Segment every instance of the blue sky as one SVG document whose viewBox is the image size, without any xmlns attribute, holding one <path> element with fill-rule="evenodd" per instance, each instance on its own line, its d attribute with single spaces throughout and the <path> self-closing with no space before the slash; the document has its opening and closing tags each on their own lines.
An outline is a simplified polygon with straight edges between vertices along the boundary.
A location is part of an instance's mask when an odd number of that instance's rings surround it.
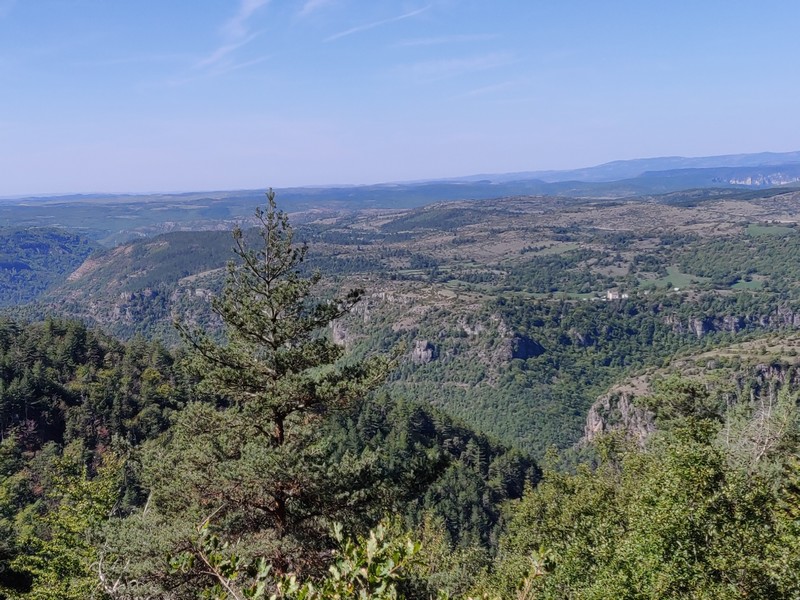
<svg viewBox="0 0 800 600">
<path fill-rule="evenodd" d="M 581 167 L 618 159 L 670 155 L 687 156 L 800 149 L 799 1 L 441 0 L 0 0 L 0 196 L 37 193 L 178 191 L 397 181 L 484 173 Z"/>
</svg>

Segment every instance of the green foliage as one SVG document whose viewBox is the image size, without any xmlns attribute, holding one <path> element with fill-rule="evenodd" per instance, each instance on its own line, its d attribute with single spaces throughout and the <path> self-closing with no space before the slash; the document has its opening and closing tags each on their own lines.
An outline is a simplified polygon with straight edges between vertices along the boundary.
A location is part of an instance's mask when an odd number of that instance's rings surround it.
<svg viewBox="0 0 800 600">
<path fill-rule="evenodd" d="M 189 360 L 139 336 L 124 345 L 74 323 L 50 319 L 36 326 L 0 321 L 0 583 L 9 597 L 195 598 L 199 597 L 372 598 L 480 595 L 489 598 L 791 598 L 800 594 L 800 539 L 797 399 L 788 389 L 797 378 L 786 370 L 786 389 L 736 379 L 722 391 L 710 383 L 667 379 L 648 401 L 660 429 L 640 449 L 614 437 L 588 452 L 594 460 L 570 473 L 549 471 L 542 481 L 534 461 L 462 426 L 437 409 L 540 456 L 551 443 L 567 448 L 580 434 L 587 406 L 614 381 L 645 368 L 667 365 L 678 354 L 706 350 L 751 333 L 793 327 L 797 318 L 796 233 L 750 226 L 747 234 L 707 240 L 695 234 L 596 229 L 560 217 L 550 226 L 521 224 L 522 234 L 506 228 L 520 202 L 420 210 L 384 221 L 320 221 L 302 231 L 321 247 L 314 255 L 294 243 L 293 231 L 269 193 L 269 206 L 257 212 L 258 230 L 233 232 L 238 262 L 229 266 L 225 287 L 212 271 L 222 266 L 229 242 L 220 234 L 174 233 L 113 250 L 94 263 L 95 284 L 71 283 L 75 311 L 90 305 L 79 292 L 101 293 L 115 276 L 119 281 L 106 308 L 122 332 L 154 331 L 176 307 L 184 312 L 182 331 L 192 350 Z M 369 277 L 390 293 L 337 324 L 354 353 L 347 358 L 326 329 L 363 299 L 360 291 L 336 297 L 337 282 L 320 291 L 317 267 L 339 276 Z M 366 360 L 372 352 L 424 341 L 431 355 L 400 362 L 386 394 L 368 395 L 386 373 L 385 361 Z M 678 275 L 691 283 L 691 294 L 636 293 L 637 283 L 661 283 Z M 501 258 L 486 260 L 484 241 L 502 232 L 511 250 Z M 632 297 L 608 302 L 577 299 L 615 286 Z M 211 317 L 201 309 L 208 292 L 220 289 Z M 202 209 L 222 218 L 233 214 L 228 203 Z M 710 198 L 688 194 L 671 198 L 678 205 Z M 387 513 L 395 516 L 391 528 L 373 528 Z M 407 544 L 407 529 L 420 543 Z M 730 292 L 750 285 L 759 291 Z"/>
<path fill-rule="evenodd" d="M 689 247 L 679 255 L 681 269 L 688 273 L 710 278 L 714 286 L 726 288 L 755 275 L 765 277 L 770 289 L 779 292 L 791 292 L 796 297 L 796 283 L 800 278 L 800 269 L 794 259 L 800 249 L 800 235 L 790 228 L 787 233 L 771 232 L 767 235 L 754 235 L 719 239 Z"/>
<path fill-rule="evenodd" d="M 702 436 L 706 436 L 712 433 L 718 421 L 723 420 L 725 407 L 720 405 L 717 398 L 713 397 L 704 383 L 699 381 L 683 379 L 678 376 L 674 376 L 664 381 L 656 382 L 656 393 L 651 397 L 641 399 L 640 403 L 644 405 L 656 415 L 662 427 L 689 432 Z"/>
<path fill-rule="evenodd" d="M 0 228 L 0 306 L 7 306 L 29 302 L 51 287 L 64 281 L 70 273 L 80 265 L 98 247 L 83 236 L 58 229 L 37 227 L 22 229 Z"/>
<path fill-rule="evenodd" d="M 785 508 L 794 496 L 779 473 L 794 464 L 788 449 L 760 455 L 751 454 L 748 461 L 730 460 L 736 453 L 714 433 L 724 429 L 718 414 L 708 408 L 708 394 L 692 383 L 674 381 L 667 384 L 652 402 L 665 408 L 661 418 L 671 426 L 653 437 L 645 449 L 629 448 L 609 457 L 596 469 L 581 466 L 575 474 L 546 473 L 542 484 L 527 496 L 514 514 L 494 572 L 479 589 L 500 591 L 502 597 L 513 597 L 516 583 L 524 578 L 532 552 L 544 552 L 548 558 L 543 575 L 534 581 L 534 598 L 793 598 L 800 592 L 796 576 L 785 566 L 800 559 L 795 519 L 787 518 Z M 757 412 L 750 417 L 762 427 L 784 430 L 785 419 L 768 425 Z M 793 401 L 792 436 L 785 437 L 788 443 L 798 431 L 797 408 Z M 799 449 L 794 441 L 790 453 Z"/>
<path fill-rule="evenodd" d="M 77 439 L 85 441 L 91 448 L 109 444 L 114 436 L 120 436 L 135 444 L 164 430 L 172 411 L 182 403 L 182 380 L 173 358 L 160 343 L 138 339 L 125 346 L 76 322 L 49 319 L 42 323 L 24 326 L 12 321 L 0 320 L 0 434 L 16 431 L 20 444 L 32 451 L 48 440 L 60 443 Z"/>
<path fill-rule="evenodd" d="M 440 205 L 396 215 L 349 213 L 300 225 L 297 236 L 315 244 L 298 268 L 302 278 L 319 268 L 329 277 L 324 293 L 332 297 L 354 281 L 374 291 L 355 316 L 350 348 L 361 356 L 386 349 L 396 340 L 412 344 L 421 336 L 442 347 L 432 364 L 402 364 L 393 393 L 432 403 L 504 442 L 541 456 L 549 445 L 569 446 L 580 436 L 586 407 L 611 383 L 639 368 L 661 366 L 677 353 L 722 343 L 740 335 L 790 326 L 800 310 L 795 293 L 796 234 L 755 237 L 741 233 L 744 223 L 723 213 L 710 213 L 693 225 L 696 211 L 684 205 L 733 197 L 745 200 L 775 195 L 770 191 L 723 194 L 719 191 L 697 190 L 639 202 L 556 198 L 507 198 L 479 203 Z M 220 317 L 211 312 L 206 298 L 221 289 L 231 239 L 219 231 L 169 233 L 137 241 L 93 258 L 72 282 L 55 290 L 49 298 L 53 305 L 93 320 L 119 335 L 159 334 L 170 342 L 177 336 L 171 329 L 172 314 L 181 314 L 184 322 L 220 340 Z M 497 316 L 517 338 L 525 336 L 545 349 L 538 356 L 499 352 L 505 336 L 492 328 Z M 193 198 L 204 212 L 238 215 L 227 200 L 209 206 L 207 198 Z M 465 334 L 458 321 L 478 321 L 487 332 L 483 335 Z M 600 302 L 608 288 L 631 294 L 627 301 Z M 243 238 L 252 249 L 259 241 L 257 230 L 242 229 Z M 663 219 L 676 226 L 653 229 L 653 219 Z M 663 289 L 668 282 L 690 291 L 675 293 Z M 485 251 L 499 234 L 502 241 L 494 252 Z M 631 217 L 618 211 L 621 206 L 631 206 Z M 407 299 L 415 310 L 395 306 Z M 616 221 L 601 224 L 601 214 Z M 683 208 L 662 208 L 664 202 Z"/>
<path fill-rule="evenodd" d="M 49 481 L 44 495 L 35 503 L 16 514 L 16 528 L 19 532 L 15 541 L 17 555 L 9 564 L 9 568 L 18 578 L 31 584 L 4 590 L 10 598 L 45 600 L 81 600 L 99 596 L 99 584 L 95 570 L 98 553 L 95 545 L 97 529 L 108 516 L 118 498 L 122 465 L 121 459 L 108 451 L 104 455 L 92 478 L 83 462 L 83 449 L 78 441 L 65 448 L 63 456 L 55 456 L 49 464 L 44 464 Z"/>
<path fill-rule="evenodd" d="M 427 363 L 417 364 L 410 360 L 400 365 L 388 387 L 394 394 L 433 404 L 478 430 L 541 458 L 550 446 L 568 447 L 582 436 L 587 407 L 613 383 L 646 367 L 667 364 L 676 356 L 724 344 L 735 337 L 769 327 L 789 327 L 796 305 L 751 294 L 738 294 L 721 297 L 707 293 L 687 303 L 681 295 L 657 294 L 614 301 L 597 302 L 503 297 L 471 313 L 453 313 L 444 308 L 428 310 L 413 328 L 397 330 L 395 323 L 404 317 L 405 307 L 382 316 L 373 311 L 367 325 L 352 317 L 346 323 L 356 341 L 355 352 L 399 342 L 412 347 L 417 339 L 432 340 L 439 356 Z M 465 325 L 475 329 L 465 333 Z"/>
<path fill-rule="evenodd" d="M 765 224 L 749 224 L 746 231 L 748 235 L 753 237 L 770 236 L 784 236 L 796 233 L 796 231 L 793 227 Z"/>
<path fill-rule="evenodd" d="M 485 217 L 484 211 L 464 207 L 454 208 L 446 207 L 430 206 L 400 217 L 382 226 L 382 232 L 393 233 L 404 231 L 424 229 L 432 229 L 449 231 L 457 229 L 462 226 L 481 222 Z"/>
<path fill-rule="evenodd" d="M 540 474 L 537 465 L 528 457 L 517 451 L 505 448 L 455 422 L 443 413 L 420 402 L 410 402 L 379 394 L 329 424 L 330 450 L 333 459 L 351 463 L 355 457 L 369 465 L 375 479 L 370 495 L 380 500 L 376 515 L 361 514 L 359 520 L 368 522 L 383 517 L 381 510 L 400 513 L 411 530 L 423 526 L 426 520 L 435 519 L 442 527 L 442 534 L 448 545 L 467 550 L 478 548 L 491 551 L 495 548 L 501 522 L 501 506 L 506 501 L 520 498 L 525 488 L 534 485 Z"/>
<path fill-rule="evenodd" d="M 26 325 L 6 320 L 0 322 L 0 469 L 0 532 L 4 541 L 0 545 L 0 583 L 10 595 L 26 593 L 35 598 L 88 597 L 98 584 L 93 564 L 97 556 L 96 533 L 102 520 L 107 519 L 114 503 L 121 511 L 140 501 L 136 474 L 109 450 L 111 446 L 123 450 L 165 430 L 171 414 L 182 402 L 182 377 L 178 374 L 174 358 L 160 344 L 136 340 L 127 346 L 88 329 L 79 323 L 49 319 L 43 323 Z"/>
<path fill-rule="evenodd" d="M 610 254 L 586 250 L 576 250 L 560 254 L 534 256 L 520 265 L 512 269 L 504 282 L 505 289 L 536 293 L 563 292 L 576 293 L 603 292 L 610 287 L 614 287 L 615 283 L 613 279 L 599 275 L 596 268 L 609 263 Z"/>
<path fill-rule="evenodd" d="M 256 218 L 263 224 L 259 232 L 263 246 L 256 250 L 249 248 L 240 229 L 235 229 L 236 253 L 242 263 L 229 265 L 228 280 L 221 296 L 213 302 L 213 308 L 227 326 L 228 342 L 221 346 L 202 333 L 183 330 L 187 340 L 196 352 L 198 372 L 206 389 L 223 397 L 231 406 L 225 414 L 241 424 L 228 423 L 231 429 L 258 441 L 269 449 L 267 461 L 285 462 L 288 470 L 291 459 L 308 447 L 309 420 L 322 415 L 328 410 L 347 407 L 382 378 L 381 365 L 376 361 L 354 365 L 333 365 L 341 357 L 341 348 L 319 333 L 322 328 L 347 312 L 361 297 L 359 289 L 338 300 L 310 301 L 310 292 L 321 276 L 301 277 L 299 269 L 307 250 L 293 244 L 293 233 L 286 215 L 277 211 L 273 195 L 270 191 L 268 211 L 257 210 Z M 285 486 L 293 487 L 295 483 L 283 483 L 270 493 L 277 506 L 271 513 L 280 536 L 287 527 L 286 502 L 292 494 Z"/>
<path fill-rule="evenodd" d="M 201 597 L 217 600 L 264 599 L 309 600 L 341 598 L 356 598 L 366 600 L 392 600 L 405 597 L 398 591 L 398 585 L 406 578 L 409 567 L 419 550 L 419 545 L 408 538 L 391 538 L 381 523 L 365 537 L 355 541 L 345 540 L 341 526 L 336 524 L 332 535 L 339 547 L 334 553 L 334 559 L 328 570 L 328 575 L 319 579 L 300 582 L 295 574 L 275 575 L 271 566 L 262 559 L 249 563 L 238 556 L 230 553 L 230 547 L 210 532 L 207 525 L 201 528 L 194 552 L 173 558 L 173 570 L 186 571 L 192 569 L 198 560 L 216 582 L 201 592 Z"/>
<path fill-rule="evenodd" d="M 41 297 L 40 302 L 63 314 L 95 322 L 115 335 L 130 339 L 137 335 L 145 335 L 151 339 L 158 336 L 173 342 L 177 337 L 171 322 L 176 311 L 194 319 L 197 326 L 214 327 L 204 296 L 219 289 L 225 265 L 230 256 L 232 244 L 229 233 L 220 231 L 194 232 L 177 231 L 135 241 L 96 253 L 87 264 L 62 285 Z"/>
</svg>

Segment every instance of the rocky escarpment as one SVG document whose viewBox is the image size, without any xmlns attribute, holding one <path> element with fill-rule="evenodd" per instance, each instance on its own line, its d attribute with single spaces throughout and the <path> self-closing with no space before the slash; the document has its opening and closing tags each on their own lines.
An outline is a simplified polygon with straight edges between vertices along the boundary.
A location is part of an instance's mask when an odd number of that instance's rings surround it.
<svg viewBox="0 0 800 600">
<path fill-rule="evenodd" d="M 776 398 L 779 392 L 785 388 L 792 392 L 800 391 L 800 365 L 788 365 L 777 363 L 770 364 L 761 363 L 754 366 L 748 373 L 737 376 L 735 381 L 740 392 L 739 396 L 741 400 L 753 401 L 759 397 Z"/>
<path fill-rule="evenodd" d="M 579 444 L 589 443 L 604 434 L 617 431 L 641 444 L 656 428 L 655 415 L 637 403 L 635 398 L 650 395 L 652 380 L 657 374 L 650 377 L 639 377 L 622 386 L 617 386 L 596 400 L 589 409 L 584 428 L 584 435 Z M 713 394 L 720 380 L 732 383 L 734 387 L 723 390 L 719 390 L 729 408 L 739 403 L 753 403 L 766 400 L 775 400 L 781 390 L 787 389 L 791 394 L 800 390 L 800 364 L 789 364 L 781 362 L 753 364 L 735 372 L 726 371 L 727 377 L 717 377 L 717 384 L 708 384 Z M 709 381 L 715 378 L 706 378 L 717 369 L 711 369 L 710 373 L 696 372 L 692 375 Z"/>
<path fill-rule="evenodd" d="M 741 185 L 755 187 L 769 187 L 792 184 L 800 181 L 800 177 L 796 174 L 780 172 L 763 174 L 756 174 L 748 176 L 736 177 L 729 178 L 726 182 L 732 185 Z"/>
<path fill-rule="evenodd" d="M 546 350 L 539 342 L 528 336 L 515 331 L 507 325 L 505 321 L 497 315 L 492 315 L 491 322 L 495 325 L 498 338 L 498 342 L 493 353 L 493 360 L 497 363 L 504 363 L 514 359 L 519 359 L 524 360 L 542 355 Z"/>
<path fill-rule="evenodd" d="M 641 444 L 655 429 L 655 417 L 653 413 L 634 403 L 636 393 L 631 390 L 618 389 L 601 396 L 590 408 L 587 416 L 582 443 L 587 443 L 592 441 L 603 434 L 616 431 L 624 432 L 626 436 Z"/>
<path fill-rule="evenodd" d="M 415 341 L 414 347 L 411 353 L 411 359 L 413 363 L 418 365 L 427 364 L 438 358 L 438 350 L 436 346 L 427 340 L 423 339 Z"/>
<path fill-rule="evenodd" d="M 747 330 L 772 329 L 800 328 L 800 312 L 789 306 L 784 305 L 762 314 L 723 315 L 682 317 L 674 314 L 665 315 L 664 321 L 676 333 L 691 333 L 699 338 L 711 333 L 720 332 L 736 333 Z"/>
<path fill-rule="evenodd" d="M 512 333 L 504 337 L 499 344 L 495 353 L 495 358 L 501 362 L 507 362 L 512 359 L 519 359 L 524 360 L 538 356 L 544 353 L 545 349 L 541 344 L 529 337 L 518 333 Z"/>
</svg>

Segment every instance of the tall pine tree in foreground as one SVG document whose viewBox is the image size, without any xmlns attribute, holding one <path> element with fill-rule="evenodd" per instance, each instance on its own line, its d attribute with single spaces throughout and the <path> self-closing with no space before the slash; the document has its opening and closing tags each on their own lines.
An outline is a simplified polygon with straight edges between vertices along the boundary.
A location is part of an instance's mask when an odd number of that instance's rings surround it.
<svg viewBox="0 0 800 600">
<path fill-rule="evenodd" d="M 212 306 L 225 325 L 225 343 L 219 343 L 204 333 L 178 325 L 193 354 L 193 368 L 201 380 L 197 392 L 207 400 L 188 405 L 170 431 L 166 443 L 153 444 L 144 456 L 143 481 L 151 496 L 143 519 L 138 514 L 128 519 L 128 532 L 120 531 L 117 539 L 150 535 L 155 541 L 142 551 L 151 556 L 151 568 L 143 556 L 132 561 L 144 572 L 125 575 L 140 582 L 151 580 L 170 588 L 170 597 L 181 597 L 214 578 L 197 538 L 198 526 L 209 528 L 239 556 L 263 557 L 278 572 L 313 573 L 323 571 L 330 557 L 332 522 L 358 523 L 366 506 L 375 503 L 380 486 L 374 486 L 369 461 L 352 455 L 333 460 L 323 424 L 334 411 L 350 407 L 384 379 L 386 360 L 374 359 L 355 364 L 342 364 L 342 349 L 331 341 L 325 327 L 351 309 L 363 293 L 357 289 L 339 298 L 322 300 L 311 296 L 320 275 L 303 276 L 301 269 L 307 247 L 295 245 L 287 216 L 276 208 L 274 193 L 270 189 L 266 210 L 257 209 L 260 243 L 253 248 L 240 227 L 233 232 L 238 260 L 229 264 L 225 289 Z M 172 574 L 157 558 L 164 551 L 184 561 Z"/>
</svg>

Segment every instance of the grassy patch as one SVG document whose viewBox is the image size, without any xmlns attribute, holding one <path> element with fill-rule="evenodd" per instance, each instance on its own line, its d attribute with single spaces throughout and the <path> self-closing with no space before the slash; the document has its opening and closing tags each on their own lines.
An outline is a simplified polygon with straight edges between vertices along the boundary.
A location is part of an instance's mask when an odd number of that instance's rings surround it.
<svg viewBox="0 0 800 600">
<path fill-rule="evenodd" d="M 578 249 L 580 246 L 576 243 L 566 242 L 568 243 L 555 244 L 533 253 L 536 256 L 542 256 L 558 254 L 563 254 Z"/>
<path fill-rule="evenodd" d="M 708 278 L 692 275 L 681 272 L 677 266 L 667 266 L 666 270 L 668 274 L 667 276 L 652 280 L 639 280 L 639 287 L 644 288 L 659 288 L 668 287 L 689 288 L 701 283 L 708 282 Z"/>
<path fill-rule="evenodd" d="M 752 237 L 775 236 L 784 236 L 793 234 L 797 231 L 793 228 L 784 226 L 757 224 L 750 224 L 747 228 L 747 234 Z"/>
<path fill-rule="evenodd" d="M 731 289 L 736 290 L 759 290 L 763 288 L 763 280 L 757 279 L 753 279 L 749 281 L 741 280 L 731 286 Z"/>
</svg>

